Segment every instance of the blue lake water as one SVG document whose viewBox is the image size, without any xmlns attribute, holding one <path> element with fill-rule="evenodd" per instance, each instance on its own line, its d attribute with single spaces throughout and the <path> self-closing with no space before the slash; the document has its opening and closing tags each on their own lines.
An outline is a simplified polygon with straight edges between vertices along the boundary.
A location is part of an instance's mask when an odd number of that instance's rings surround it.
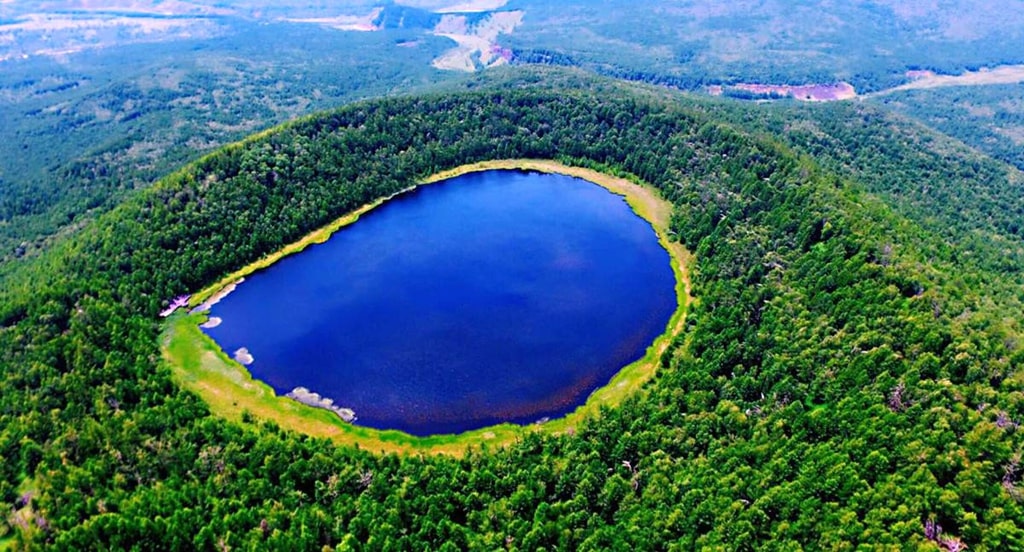
<svg viewBox="0 0 1024 552">
<path fill-rule="evenodd" d="M 424 435 L 460 432 L 505 422 L 528 423 L 570 412 L 629 363 L 639 358 L 666 326 L 677 305 L 670 260 L 649 223 L 635 215 L 623 199 L 594 184 L 572 177 L 515 171 L 487 171 L 425 186 L 389 201 L 320 243 L 254 274 L 210 311 L 222 324 L 205 331 L 229 354 L 245 346 L 255 359 L 248 369 L 282 395 L 300 386 L 334 400 L 335 405 L 353 409 L 360 425 Z"/>
</svg>

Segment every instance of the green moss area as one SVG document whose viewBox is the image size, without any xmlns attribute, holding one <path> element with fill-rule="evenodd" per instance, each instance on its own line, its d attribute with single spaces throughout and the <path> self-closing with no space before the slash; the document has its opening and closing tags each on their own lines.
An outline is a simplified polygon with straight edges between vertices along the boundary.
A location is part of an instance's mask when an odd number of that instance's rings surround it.
<svg viewBox="0 0 1024 552">
<path fill-rule="evenodd" d="M 283 428 L 374 451 L 406 453 L 438 453 L 460 455 L 469 447 L 504 446 L 522 437 L 523 433 L 537 431 L 555 434 L 571 432 L 586 418 L 596 416 L 602 407 L 615 407 L 625 398 L 638 392 L 652 377 L 667 346 L 683 329 L 687 309 L 691 302 L 690 282 L 686 267 L 690 261 L 690 252 L 667 236 L 673 207 L 661 198 L 657 191 L 644 184 L 593 170 L 546 160 L 515 159 L 482 162 L 465 165 L 423 179 L 422 184 L 434 183 L 471 172 L 504 169 L 530 170 L 579 177 L 623 196 L 637 214 L 652 224 L 663 247 L 669 252 L 676 281 L 677 308 L 662 335 L 649 347 L 644 357 L 626 366 L 606 385 L 594 391 L 585 403 L 565 417 L 529 426 L 503 424 L 454 435 L 418 437 L 396 431 L 383 431 L 346 423 L 330 411 L 305 405 L 286 397 L 276 395 L 273 389 L 253 377 L 244 366 L 232 359 L 198 326 L 207 320 L 207 313 L 187 314 L 179 313 L 169 318 L 161 334 L 161 350 L 179 384 L 201 396 L 215 414 L 234 421 L 248 420 L 249 416 L 272 422 Z M 271 265 L 282 257 L 302 251 L 306 246 L 325 241 L 337 230 L 358 220 L 360 215 L 387 201 L 390 196 L 364 206 L 307 235 L 300 240 L 246 266 L 194 295 L 190 305 L 198 305 L 240 278 Z"/>
</svg>

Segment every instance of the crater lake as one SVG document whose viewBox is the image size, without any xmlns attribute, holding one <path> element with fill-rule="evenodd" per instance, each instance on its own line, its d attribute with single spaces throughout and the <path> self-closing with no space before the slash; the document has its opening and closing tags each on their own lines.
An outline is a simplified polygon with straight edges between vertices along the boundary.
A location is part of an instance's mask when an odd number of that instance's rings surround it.
<svg viewBox="0 0 1024 552">
<path fill-rule="evenodd" d="M 564 415 L 580 405 L 625 366 L 642 357 L 655 338 L 662 334 L 677 305 L 674 276 L 668 255 L 650 224 L 634 213 L 624 199 L 595 184 L 569 176 L 505 170 L 470 173 L 397 196 L 332 235 L 325 243 L 312 246 L 250 276 L 210 310 L 220 324 L 203 330 L 229 354 L 244 348 L 251 355 L 250 372 L 283 395 L 301 387 L 354 411 L 359 425 L 420 435 L 456 433 L 506 422 L 524 424 Z"/>
</svg>

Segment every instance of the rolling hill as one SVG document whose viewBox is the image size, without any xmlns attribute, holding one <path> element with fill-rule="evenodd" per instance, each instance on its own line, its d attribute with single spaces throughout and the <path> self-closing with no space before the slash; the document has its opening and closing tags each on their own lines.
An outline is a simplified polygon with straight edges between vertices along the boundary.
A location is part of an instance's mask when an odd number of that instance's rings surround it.
<svg viewBox="0 0 1024 552">
<path fill-rule="evenodd" d="M 538 2 L 531 0 L 383 2 L 356 0 L 328 5 L 300 0 L 273 3 L 192 1 L 53 1 L 0 2 L 0 115 L 6 123 L 0 133 L 0 264 L 31 256 L 62 235 L 72 233 L 138 189 L 218 147 L 296 117 L 358 100 L 420 89 L 463 78 L 465 72 L 504 64 L 575 66 L 596 73 L 694 91 L 754 99 L 789 94 L 827 98 L 884 91 L 934 73 L 936 78 L 998 67 L 1019 72 L 1023 10 L 1016 2 L 997 6 L 981 0 L 945 2 L 735 2 L 723 7 L 702 2 L 600 2 Z M 915 110 L 940 128 L 972 143 L 968 134 L 993 145 L 982 149 L 1016 163 L 1014 126 L 972 115 L 948 124 Z M 997 98 L 979 91 L 976 109 L 1004 112 Z"/>
<path fill-rule="evenodd" d="M 869 105 L 843 106 L 758 105 L 707 99 L 565 71 L 496 72 L 440 92 L 364 102 L 302 118 L 201 158 L 132 197 L 75 234 L 11 270 L 0 298 L 0 456 L 0 494 L 12 510 L 0 535 L 13 544 L 55 548 L 538 549 L 740 549 L 892 547 L 1010 549 L 1024 547 L 1020 481 L 1022 390 L 1020 229 L 1008 224 L 1023 197 L 1015 170 Z M 668 347 L 655 379 L 632 398 L 559 436 L 524 430 L 520 441 L 501 449 L 479 448 L 454 457 L 380 455 L 289 432 L 248 414 L 240 424 L 215 418 L 198 397 L 177 387 L 158 354 L 159 313 L 168 298 L 200 287 L 343 214 L 437 172 L 471 162 L 512 157 L 549 159 L 629 176 L 652 186 L 674 204 L 673 231 L 694 256 L 694 305 L 683 334 Z M 920 181 L 934 182 L 936 193 L 907 194 Z M 949 208 L 947 194 L 959 190 L 962 209 Z"/>
</svg>

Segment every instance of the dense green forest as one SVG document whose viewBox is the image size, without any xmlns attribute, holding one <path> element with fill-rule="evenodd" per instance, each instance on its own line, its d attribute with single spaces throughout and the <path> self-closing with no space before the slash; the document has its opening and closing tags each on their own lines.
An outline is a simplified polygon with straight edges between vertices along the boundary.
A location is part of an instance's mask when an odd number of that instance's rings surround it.
<svg viewBox="0 0 1024 552">
<path fill-rule="evenodd" d="M 496 35 L 484 33 L 471 39 L 508 55 L 520 68 L 550 65 L 578 67 L 598 74 L 704 93 L 709 85 L 746 83 L 793 84 L 851 82 L 861 94 L 906 83 L 910 69 L 949 74 L 1024 62 L 1018 46 L 1024 39 L 1024 5 L 966 0 L 950 0 L 938 4 L 889 0 L 837 4 L 815 0 L 725 3 L 606 0 L 601 2 L 517 0 L 492 2 L 479 9 L 455 0 L 357 1 L 330 4 L 293 0 L 273 3 L 138 0 L 129 9 L 96 9 L 37 0 L 0 3 L 0 160 L 0 267 L 44 250 L 58 235 L 70 234 L 182 164 L 253 132 L 347 102 L 409 91 L 460 78 L 459 73 L 439 70 L 431 64 L 458 44 L 444 35 L 477 32 L 493 15 L 521 13 L 521 21 Z M 1016 107 L 1003 105 L 1002 87 L 973 93 L 967 117 L 946 108 L 948 97 L 937 91 L 939 102 L 923 93 L 897 96 L 888 104 L 1003 160 L 1021 164 Z M 753 99 L 756 95 L 727 87 L 726 94 Z M 167 21 L 191 22 L 180 29 L 161 27 Z M 479 65 L 479 51 L 469 64 Z"/>
<path fill-rule="evenodd" d="M 872 100 L 893 110 L 913 118 L 978 149 L 995 158 L 1011 164 L 1024 171 L 1024 84 L 1004 84 L 1006 85 L 968 86 L 904 91 L 880 96 Z"/>
<path fill-rule="evenodd" d="M 868 547 L 997 550 L 1024 548 L 1019 421 L 1024 417 L 1021 326 L 1020 184 L 1002 164 L 981 163 L 962 149 L 939 150 L 921 129 L 898 125 L 866 106 L 780 111 L 762 106 L 710 102 L 617 85 L 559 89 L 536 75 L 499 89 L 376 101 L 315 115 L 208 155 L 131 198 L 84 229 L 8 272 L 0 297 L 0 499 L 9 511 L 0 534 L 10 545 L 62 549 L 517 549 L 771 549 Z M 159 357 L 157 313 L 173 295 L 192 291 L 371 200 L 393 193 L 436 171 L 487 159 L 541 157 L 633 176 L 659 189 L 676 207 L 673 232 L 696 256 L 693 305 L 684 334 L 667 350 L 655 380 L 628 402 L 557 438 L 524 431 L 522 440 L 502 450 L 472 450 L 461 458 L 380 456 L 287 432 L 248 416 L 241 425 L 213 418 L 198 397 L 177 388 Z M 903 194 L 925 180 L 937 193 Z"/>
<path fill-rule="evenodd" d="M 520 62 L 579 67 L 604 75 L 692 90 L 708 85 L 747 82 L 796 85 L 847 81 L 862 93 L 882 90 L 907 82 L 907 70 L 930 70 L 943 74 L 959 74 L 967 70 L 1024 62 L 1018 48 L 1024 16 L 1018 5 L 959 0 L 924 5 L 911 1 L 890 1 L 829 3 L 813 0 L 717 3 L 683 1 L 670 3 L 605 0 L 595 9 L 582 9 L 581 2 L 547 2 L 540 0 L 512 0 L 507 7 L 526 10 L 527 22 L 505 41 Z"/>
<path fill-rule="evenodd" d="M 139 44 L 75 54 L 72 63 L 56 60 L 5 61 L 0 89 L 0 115 L 5 121 L 0 153 L 0 264 L 43 249 L 54 232 L 78 229 L 96 214 L 109 210 L 137 189 L 147 187 L 160 177 L 214 149 L 295 117 L 355 100 L 388 95 L 397 90 L 410 90 L 447 77 L 429 66 L 431 59 L 447 48 L 446 40 L 393 29 L 379 33 L 347 33 L 295 25 L 236 23 L 232 34 L 214 41 L 197 39 L 177 42 L 171 49 L 162 44 Z M 418 42 L 415 48 L 397 46 L 415 38 Z"/>
</svg>

